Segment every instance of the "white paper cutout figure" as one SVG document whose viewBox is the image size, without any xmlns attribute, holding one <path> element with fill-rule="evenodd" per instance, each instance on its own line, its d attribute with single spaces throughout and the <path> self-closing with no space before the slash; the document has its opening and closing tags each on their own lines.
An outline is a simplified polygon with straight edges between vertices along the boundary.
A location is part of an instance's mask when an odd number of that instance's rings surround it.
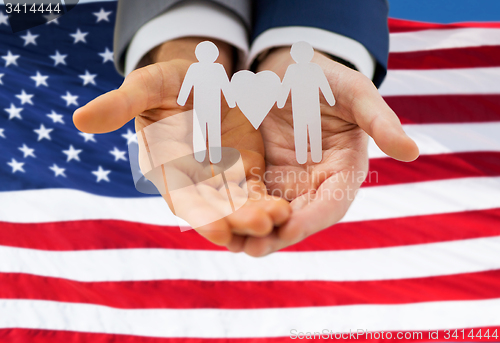
<svg viewBox="0 0 500 343">
<path fill-rule="evenodd" d="M 292 45 L 291 51 L 291 55 L 296 64 L 293 64 L 288 67 L 283 80 L 283 92 L 281 97 L 277 103 L 278 108 L 283 108 L 288 98 L 289 93 L 291 93 L 296 159 L 299 164 L 303 164 L 307 163 L 308 133 L 310 144 L 312 162 L 317 163 L 322 160 L 322 141 L 321 118 L 319 91 L 321 90 L 330 106 L 334 106 L 335 99 L 327 79 L 321 67 L 311 61 L 314 55 L 314 51 L 311 45 L 306 42 L 298 42 Z"/>
<path fill-rule="evenodd" d="M 191 65 L 186 74 L 177 101 L 179 105 L 184 106 L 193 87 L 193 148 L 196 161 L 204 162 L 206 155 L 207 129 L 210 161 L 218 164 L 221 160 L 221 90 L 228 104 L 232 108 L 238 104 L 239 108 L 257 130 L 276 102 L 279 109 L 283 108 L 291 92 L 295 147 L 297 163 L 302 164 L 307 163 L 308 139 L 309 138 L 312 162 L 319 163 L 322 159 L 322 138 L 320 100 L 319 94 L 320 90 L 330 106 L 335 106 L 335 99 L 329 83 L 320 66 L 311 62 L 315 51 L 308 42 L 298 42 L 292 45 L 291 55 L 296 63 L 288 67 L 282 83 L 277 75 L 271 71 L 263 71 L 256 74 L 247 70 L 236 72 L 230 82 L 222 64 L 214 63 L 219 54 L 217 46 L 208 40 L 198 44 L 195 51 L 198 62 Z"/>
<path fill-rule="evenodd" d="M 205 41 L 198 44 L 195 51 L 195 55 L 199 62 L 191 65 L 188 70 L 184 79 L 177 101 L 180 106 L 184 106 L 193 87 L 193 147 L 195 158 L 198 162 L 203 162 L 206 156 L 207 129 L 210 161 L 218 164 L 221 160 L 221 89 L 230 108 L 234 108 L 236 105 L 231 93 L 229 80 L 223 66 L 218 63 L 214 63 L 219 55 L 219 51 L 216 45 L 209 41 Z"/>
<path fill-rule="evenodd" d="M 256 130 L 261 124 L 278 99 L 281 92 L 281 81 L 278 75 L 271 71 L 262 71 L 256 74 L 248 70 L 243 70 L 234 74 L 231 80 L 231 85 L 236 102 L 239 108 Z"/>
</svg>

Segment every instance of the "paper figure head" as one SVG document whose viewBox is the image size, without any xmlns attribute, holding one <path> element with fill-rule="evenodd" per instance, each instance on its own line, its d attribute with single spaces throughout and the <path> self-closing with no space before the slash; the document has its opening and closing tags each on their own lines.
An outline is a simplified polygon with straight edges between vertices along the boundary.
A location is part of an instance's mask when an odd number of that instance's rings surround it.
<svg viewBox="0 0 500 343">
<path fill-rule="evenodd" d="M 291 56 L 296 63 L 307 63 L 311 61 L 314 55 L 314 50 L 310 44 L 306 42 L 302 41 L 293 44 L 291 50 Z"/>
<path fill-rule="evenodd" d="M 204 41 L 200 43 L 196 46 L 195 52 L 196 58 L 197 58 L 199 62 L 211 63 L 215 62 L 219 55 L 219 51 L 217 47 L 213 42 L 208 41 Z"/>
</svg>

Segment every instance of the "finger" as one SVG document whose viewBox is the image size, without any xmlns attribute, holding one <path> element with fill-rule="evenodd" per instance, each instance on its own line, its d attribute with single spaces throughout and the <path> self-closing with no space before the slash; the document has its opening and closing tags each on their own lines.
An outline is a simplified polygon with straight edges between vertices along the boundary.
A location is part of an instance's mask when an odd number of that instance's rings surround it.
<svg viewBox="0 0 500 343">
<path fill-rule="evenodd" d="M 410 162 L 419 157 L 419 150 L 416 144 L 404 131 L 399 120 L 392 110 L 390 110 L 383 100 L 381 100 L 386 107 L 384 114 L 375 114 L 362 116 L 361 113 L 366 113 L 372 105 L 368 102 L 358 105 L 363 109 L 360 109 L 358 117 L 362 117 L 357 122 L 360 127 L 372 137 L 377 145 L 383 152 L 397 160 Z"/>
<path fill-rule="evenodd" d="M 300 242 L 309 236 L 331 225 L 341 219 L 343 215 L 338 215 L 336 218 L 329 214 L 326 218 L 324 214 L 333 212 L 330 204 L 319 202 L 321 201 L 311 203 L 311 199 L 298 199 L 303 203 L 299 206 L 305 206 L 298 211 L 294 211 L 289 220 L 282 226 L 273 231 L 271 234 L 264 237 L 248 237 L 245 243 L 244 252 L 249 255 L 255 257 L 262 257 Z M 343 211 L 333 211 L 337 213 Z M 308 196 L 304 195 L 301 198 Z"/>
<path fill-rule="evenodd" d="M 227 223 L 224 219 L 220 219 L 211 223 L 193 229 L 197 232 L 203 237 L 209 241 L 217 245 L 222 246 L 227 246 L 232 239 L 233 234 L 231 232 L 229 227 Z"/>
<path fill-rule="evenodd" d="M 313 225 L 300 213 L 293 213 L 289 220 L 284 225 L 273 230 L 269 235 L 262 237 L 258 237 L 248 236 L 244 244 L 243 251 L 247 254 L 254 257 L 262 257 L 282 249 L 300 242 L 308 236 L 307 233 L 312 231 Z M 320 217 L 316 212 L 315 216 Z"/>
<path fill-rule="evenodd" d="M 243 251 L 248 255 L 254 257 L 263 257 L 275 251 L 277 251 L 279 246 L 284 246 L 279 237 L 276 230 L 274 230 L 268 235 L 264 237 L 254 237 L 248 236 L 244 242 Z"/>
<path fill-rule="evenodd" d="M 349 181 L 350 178 L 340 174 L 336 174 L 336 176 L 328 179 L 319 187 L 316 193 L 311 192 L 303 195 L 294 200 L 291 204 L 293 211 L 289 219 L 285 224 L 278 228 L 271 234 L 262 238 L 248 237 L 245 243 L 244 252 L 255 257 L 263 256 L 300 242 L 309 236 L 338 222 L 345 215 L 357 192 L 359 185 Z"/>
<path fill-rule="evenodd" d="M 352 110 L 357 124 L 374 139 L 375 142 L 384 153 L 398 160 L 405 161 L 413 161 L 418 157 L 419 151 L 416 144 L 404 131 L 398 117 L 382 98 L 372 83 L 369 82 L 363 91 L 365 95 L 354 100 Z"/>
<path fill-rule="evenodd" d="M 239 185 L 231 182 L 227 184 L 227 189 L 220 189 L 220 194 L 231 203 L 235 211 L 226 218 L 232 228 L 233 233 L 244 235 L 263 236 L 269 233 L 273 227 L 273 222 L 268 213 L 260 207 L 255 205 L 256 202 L 248 199 L 248 194 L 245 187 L 243 188 Z"/>
<path fill-rule="evenodd" d="M 282 225 L 290 217 L 291 211 L 290 203 L 284 199 L 276 196 L 270 196 L 264 186 L 257 186 L 263 191 L 258 194 L 254 191 L 249 203 L 256 207 L 261 209 L 269 215 L 272 221 L 274 226 Z M 228 183 L 228 189 L 231 195 L 233 203 L 239 208 L 245 203 L 246 203 L 248 198 L 247 185 L 243 188 L 239 185 L 232 183 Z M 257 183 L 254 181 L 250 181 L 250 183 Z"/>
<path fill-rule="evenodd" d="M 249 235 L 259 237 L 265 236 L 271 232 L 273 228 L 273 223 L 271 218 L 265 211 L 258 207 L 248 203 L 225 218 L 234 233 L 242 235 Z"/>
<path fill-rule="evenodd" d="M 242 252 L 243 250 L 245 241 L 247 237 L 242 235 L 234 234 L 233 235 L 231 241 L 226 245 L 227 249 L 232 252 L 235 253 Z"/>
<path fill-rule="evenodd" d="M 351 173 L 358 175 L 359 171 L 346 170 L 335 174 L 330 177 L 323 182 L 315 193 L 311 192 L 306 194 L 292 202 L 293 214 L 289 221 L 283 226 L 279 232 L 279 236 L 285 241 L 299 241 L 319 231 L 335 224 L 341 220 L 344 216 L 357 195 L 361 184 L 359 179 L 351 177 Z"/>
<path fill-rule="evenodd" d="M 192 185 L 178 190 L 168 192 L 170 196 L 175 212 L 176 216 L 180 217 L 190 224 L 194 230 L 211 242 L 215 244 L 225 246 L 231 241 L 232 235 L 231 231 L 225 219 L 225 213 L 222 213 L 220 208 L 213 207 L 212 202 L 207 202 L 207 199 L 202 196 L 199 191 L 204 186 L 196 186 Z M 202 190 L 205 197 L 208 191 Z M 212 197 L 219 195 L 213 194 Z"/>
<path fill-rule="evenodd" d="M 284 199 L 273 196 L 267 195 L 260 200 L 254 201 L 254 205 L 260 208 L 266 212 L 270 216 L 272 220 L 274 225 L 277 226 L 284 224 L 290 217 L 292 212 L 292 209 L 289 202 Z"/>
<path fill-rule="evenodd" d="M 377 89 L 371 81 L 361 74 L 343 66 L 339 65 L 336 76 L 330 75 L 330 82 L 334 91 L 336 88 L 338 93 L 337 102 L 352 115 L 352 120 L 373 138 L 375 142 L 382 151 L 388 155 L 398 160 L 405 161 L 413 161 L 418 157 L 419 151 L 416 144 L 404 131 L 399 119 L 395 113 L 387 104 L 383 99 Z"/>
<path fill-rule="evenodd" d="M 164 76 L 161 67 L 157 64 L 136 70 L 129 74 L 119 89 L 111 91 L 98 97 L 82 107 L 76 110 L 73 117 L 74 125 L 81 131 L 91 133 L 103 133 L 116 130 L 135 117 L 148 109 L 156 108 L 161 102 L 161 98 Z"/>
</svg>

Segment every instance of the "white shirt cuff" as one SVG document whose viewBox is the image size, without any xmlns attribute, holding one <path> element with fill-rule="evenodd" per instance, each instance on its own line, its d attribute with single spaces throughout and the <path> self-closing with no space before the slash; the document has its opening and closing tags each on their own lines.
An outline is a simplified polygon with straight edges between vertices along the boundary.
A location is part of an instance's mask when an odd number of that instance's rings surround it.
<svg viewBox="0 0 500 343">
<path fill-rule="evenodd" d="M 127 75 L 135 69 L 140 61 L 150 50 L 167 41 L 183 37 L 195 36 L 216 39 L 223 41 L 237 48 L 240 55 L 240 60 L 245 61 L 247 58 L 249 47 L 246 29 L 244 25 L 238 16 L 230 11 L 216 4 L 206 1 L 193 0 L 184 2 L 174 7 L 143 25 L 135 34 L 127 50 L 125 61 L 125 75 Z"/>
<path fill-rule="evenodd" d="M 299 41 L 305 41 L 312 45 L 315 49 L 341 58 L 351 63 L 362 73 L 369 78 L 373 79 L 376 63 L 375 59 L 363 45 L 355 40 L 342 35 L 325 30 L 311 27 L 294 26 L 269 29 L 263 32 L 256 38 L 251 47 L 246 64 L 247 67 L 251 65 L 254 60 L 260 54 L 272 48 L 283 46 L 290 46 Z"/>
</svg>

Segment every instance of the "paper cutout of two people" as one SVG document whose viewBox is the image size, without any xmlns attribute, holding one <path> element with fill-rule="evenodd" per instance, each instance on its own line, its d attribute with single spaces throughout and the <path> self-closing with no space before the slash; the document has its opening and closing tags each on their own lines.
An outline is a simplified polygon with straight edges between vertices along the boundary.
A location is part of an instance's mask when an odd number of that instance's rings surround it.
<svg viewBox="0 0 500 343">
<path fill-rule="evenodd" d="M 193 146 L 195 153 L 195 159 L 199 162 L 205 161 L 206 153 L 207 129 L 211 163 L 219 163 L 221 159 L 221 90 L 230 108 L 236 107 L 236 98 L 245 94 L 234 94 L 225 70 L 221 64 L 215 63 L 219 53 L 215 44 L 208 41 L 199 43 L 194 53 L 199 62 L 191 65 L 186 74 L 177 101 L 179 105 L 184 106 L 193 88 L 194 103 Z M 276 100 L 278 108 L 283 108 L 291 92 L 294 133 L 294 139 L 297 163 L 302 164 L 307 163 L 308 137 L 310 142 L 311 158 L 314 163 L 322 161 L 322 138 L 320 100 L 319 94 L 320 90 L 330 106 L 334 106 L 335 99 L 327 79 L 319 65 L 311 62 L 315 52 L 308 42 L 296 42 L 291 49 L 291 56 L 296 63 L 289 66 L 285 74 L 281 87 L 281 94 Z M 251 113 L 244 113 L 248 118 Z"/>
</svg>

